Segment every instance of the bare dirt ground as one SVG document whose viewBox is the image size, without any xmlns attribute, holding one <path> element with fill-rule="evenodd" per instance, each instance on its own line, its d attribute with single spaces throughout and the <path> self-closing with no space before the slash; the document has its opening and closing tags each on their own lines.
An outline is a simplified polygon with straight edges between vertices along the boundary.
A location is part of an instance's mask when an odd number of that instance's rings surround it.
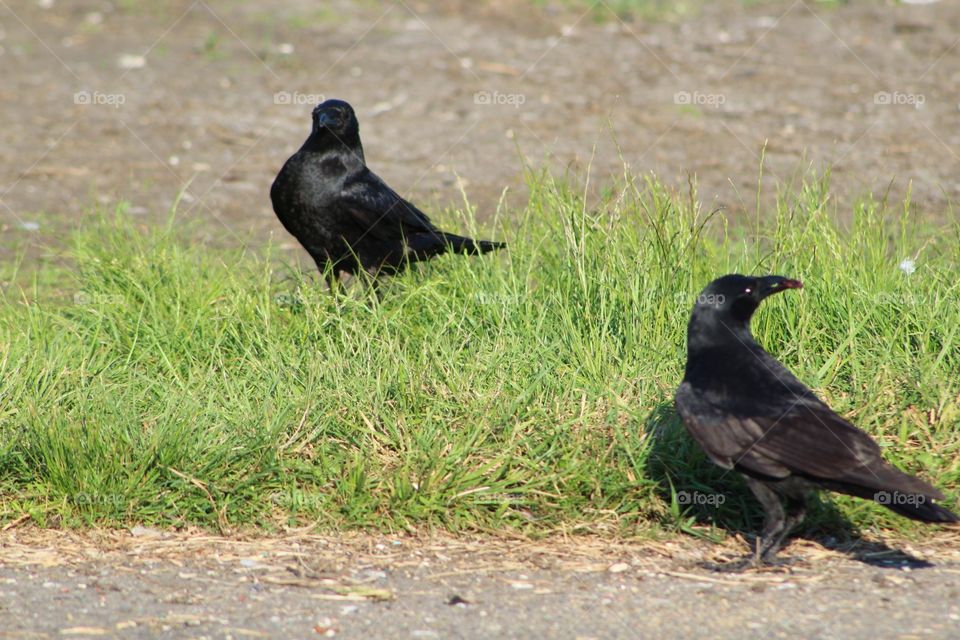
<svg viewBox="0 0 960 640">
<path fill-rule="evenodd" d="M 621 173 L 623 160 L 637 173 L 651 171 L 684 190 L 688 174 L 698 176 L 704 199 L 732 210 L 753 210 L 761 153 L 766 147 L 766 183 L 789 182 L 804 165 L 831 171 L 840 197 L 885 192 L 891 180 L 898 198 L 913 180 L 914 201 L 933 216 L 952 215 L 947 205 L 960 193 L 958 79 L 960 4 L 949 2 L 920 5 L 857 1 L 826 8 L 815 2 L 707 3 L 696 16 L 679 21 L 623 21 L 598 1 L 591 10 L 545 10 L 524 2 L 309 1 L 267 2 L 3 0 L 0 4 L 0 57 L 4 81 L 0 90 L 0 221 L 8 237 L 44 242 L 55 239 L 63 224 L 77 223 L 92 204 L 130 200 L 133 213 L 153 221 L 164 216 L 177 192 L 186 187 L 181 219 L 211 222 L 208 237 L 230 244 L 265 241 L 271 234 L 296 251 L 273 217 L 267 191 L 276 171 L 307 134 L 312 103 L 325 97 L 346 98 L 358 108 L 369 164 L 398 189 L 432 208 L 461 205 L 460 186 L 487 217 L 507 187 L 522 201 L 522 161 L 583 173 L 589 164 L 596 181 Z"/>
<path fill-rule="evenodd" d="M 786 553 L 795 561 L 788 567 L 743 574 L 721 574 L 704 569 L 704 564 L 742 551 L 734 544 L 715 546 L 687 540 L 617 544 L 583 537 L 545 543 L 489 537 L 284 537 L 267 540 L 236 540 L 135 529 L 133 533 L 103 533 L 83 536 L 28 530 L 0 535 L 0 638 L 106 637 L 126 638 L 582 638 L 839 638 L 954 638 L 960 636 L 960 555 L 954 538 L 930 539 L 894 550 L 872 543 L 841 553 L 804 541 L 793 542 Z"/>
<path fill-rule="evenodd" d="M 598 3 L 591 12 L 538 9 L 525 3 L 384 2 L 148 2 L 95 0 L 0 0 L 0 244 L 34 247 L 27 255 L 38 257 L 95 206 L 130 200 L 131 213 L 150 223 L 161 219 L 182 189 L 181 220 L 200 222 L 197 240 L 235 246 L 275 238 L 295 255 L 298 250 L 273 218 L 267 191 L 275 173 L 306 135 L 313 101 L 341 97 L 357 106 L 369 164 L 396 188 L 430 207 L 460 206 L 462 187 L 483 218 L 491 215 L 506 188 L 522 203 L 524 162 L 583 172 L 589 164 L 596 182 L 621 173 L 623 160 L 637 173 L 652 171 L 680 188 L 696 174 L 705 200 L 733 211 L 751 210 L 763 148 L 768 183 L 786 183 L 806 164 L 831 171 L 840 198 L 888 189 L 901 196 L 912 180 L 914 202 L 933 217 L 948 217 L 958 193 L 960 3 L 942 2 L 924 6 L 860 1 L 825 8 L 813 2 L 707 3 L 699 15 L 679 22 L 622 21 Z M 884 551 L 843 554 L 796 542 L 788 552 L 799 560 L 788 569 L 738 576 L 712 574 L 701 564 L 726 548 L 680 540 L 653 546 L 574 541 L 539 546 L 522 541 L 320 538 L 250 542 L 144 535 L 97 538 L 11 531 L 0 536 L 0 637 L 84 637 L 603 638 L 672 637 L 960 638 L 960 553 L 955 538 L 899 546 L 931 566 Z"/>
</svg>

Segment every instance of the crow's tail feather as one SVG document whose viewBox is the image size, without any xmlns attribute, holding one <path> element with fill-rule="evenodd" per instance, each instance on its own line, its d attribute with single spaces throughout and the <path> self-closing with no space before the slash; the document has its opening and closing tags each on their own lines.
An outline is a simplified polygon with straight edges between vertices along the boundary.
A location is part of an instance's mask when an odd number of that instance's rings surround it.
<svg viewBox="0 0 960 640">
<path fill-rule="evenodd" d="M 450 246 L 453 252 L 462 254 L 473 255 L 482 254 L 501 249 L 506 247 L 506 243 L 484 240 L 475 240 L 471 238 L 443 232 L 442 236 L 446 245 Z"/>
<path fill-rule="evenodd" d="M 842 480 L 823 483 L 829 488 L 851 495 L 876 502 L 905 517 L 920 521 L 936 523 L 953 523 L 960 522 L 960 517 L 936 502 L 944 499 L 944 495 L 937 489 L 921 479 L 906 473 L 887 463 L 881 463 L 852 470 Z"/>
<path fill-rule="evenodd" d="M 482 240 L 475 240 L 471 238 L 443 232 L 433 232 L 410 236 L 406 238 L 406 242 L 408 251 L 407 258 L 416 261 L 427 259 L 448 252 L 469 255 L 477 255 L 486 253 L 506 247 L 506 243 Z"/>
<path fill-rule="evenodd" d="M 918 500 L 914 502 L 908 502 L 900 504 L 883 504 L 895 512 L 903 516 L 919 521 L 935 523 L 955 523 L 960 522 L 960 517 L 944 507 L 929 500 Z M 916 498 L 925 498 L 922 496 L 910 496 Z"/>
<path fill-rule="evenodd" d="M 924 522 L 939 523 L 955 523 L 960 522 L 960 517 L 935 502 L 940 497 L 917 493 L 907 492 L 890 487 L 883 489 L 879 489 L 843 483 L 829 483 L 828 488 L 861 498 L 873 501 L 905 517 Z"/>
</svg>

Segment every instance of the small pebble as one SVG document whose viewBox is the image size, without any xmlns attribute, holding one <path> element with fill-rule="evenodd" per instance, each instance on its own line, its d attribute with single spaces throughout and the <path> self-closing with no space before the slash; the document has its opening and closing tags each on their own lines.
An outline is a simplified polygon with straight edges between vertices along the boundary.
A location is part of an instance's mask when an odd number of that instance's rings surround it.
<svg viewBox="0 0 960 640">
<path fill-rule="evenodd" d="M 120 56 L 118 63 L 120 68 L 128 70 L 139 69 L 146 66 L 146 59 L 141 55 L 123 54 L 125 55 Z"/>
</svg>

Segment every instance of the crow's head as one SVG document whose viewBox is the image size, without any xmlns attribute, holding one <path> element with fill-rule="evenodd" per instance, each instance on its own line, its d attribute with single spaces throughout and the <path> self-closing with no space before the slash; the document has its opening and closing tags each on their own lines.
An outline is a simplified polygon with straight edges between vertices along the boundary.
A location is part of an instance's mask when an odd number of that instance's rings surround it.
<svg viewBox="0 0 960 640">
<path fill-rule="evenodd" d="M 712 281 L 698 296 L 694 307 L 692 322 L 699 318 L 705 323 L 712 319 L 731 326 L 748 326 L 752 316 L 762 301 L 769 296 L 788 289 L 798 289 L 803 287 L 801 281 L 774 275 L 766 276 L 747 276 L 736 274 L 730 274 Z"/>
<path fill-rule="evenodd" d="M 342 100 L 331 99 L 318 104 L 312 111 L 312 135 L 339 141 L 348 147 L 359 145 L 359 124 L 354 111 L 350 104 Z"/>
</svg>

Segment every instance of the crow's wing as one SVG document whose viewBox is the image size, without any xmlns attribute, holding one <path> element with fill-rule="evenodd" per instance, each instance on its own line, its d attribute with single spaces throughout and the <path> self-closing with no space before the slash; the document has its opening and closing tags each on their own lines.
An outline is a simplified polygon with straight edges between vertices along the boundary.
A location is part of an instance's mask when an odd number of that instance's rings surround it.
<svg viewBox="0 0 960 640">
<path fill-rule="evenodd" d="M 366 168 L 355 177 L 348 180 L 344 186 L 340 201 L 344 209 L 350 213 L 362 229 L 374 237 L 386 240 L 395 240 L 400 237 L 426 233 L 439 235 L 438 231 L 423 212 L 395 192 L 381 179 Z"/>
<path fill-rule="evenodd" d="M 752 415 L 713 403 L 697 392 L 687 381 L 678 388 L 675 405 L 688 430 L 714 462 L 727 468 L 737 466 L 749 471 L 779 478 L 796 473 L 827 480 L 852 481 L 869 478 L 879 466 L 886 466 L 882 460 L 879 446 L 864 432 L 845 420 L 820 401 L 808 397 L 784 398 L 783 412 L 756 412 Z"/>
</svg>

